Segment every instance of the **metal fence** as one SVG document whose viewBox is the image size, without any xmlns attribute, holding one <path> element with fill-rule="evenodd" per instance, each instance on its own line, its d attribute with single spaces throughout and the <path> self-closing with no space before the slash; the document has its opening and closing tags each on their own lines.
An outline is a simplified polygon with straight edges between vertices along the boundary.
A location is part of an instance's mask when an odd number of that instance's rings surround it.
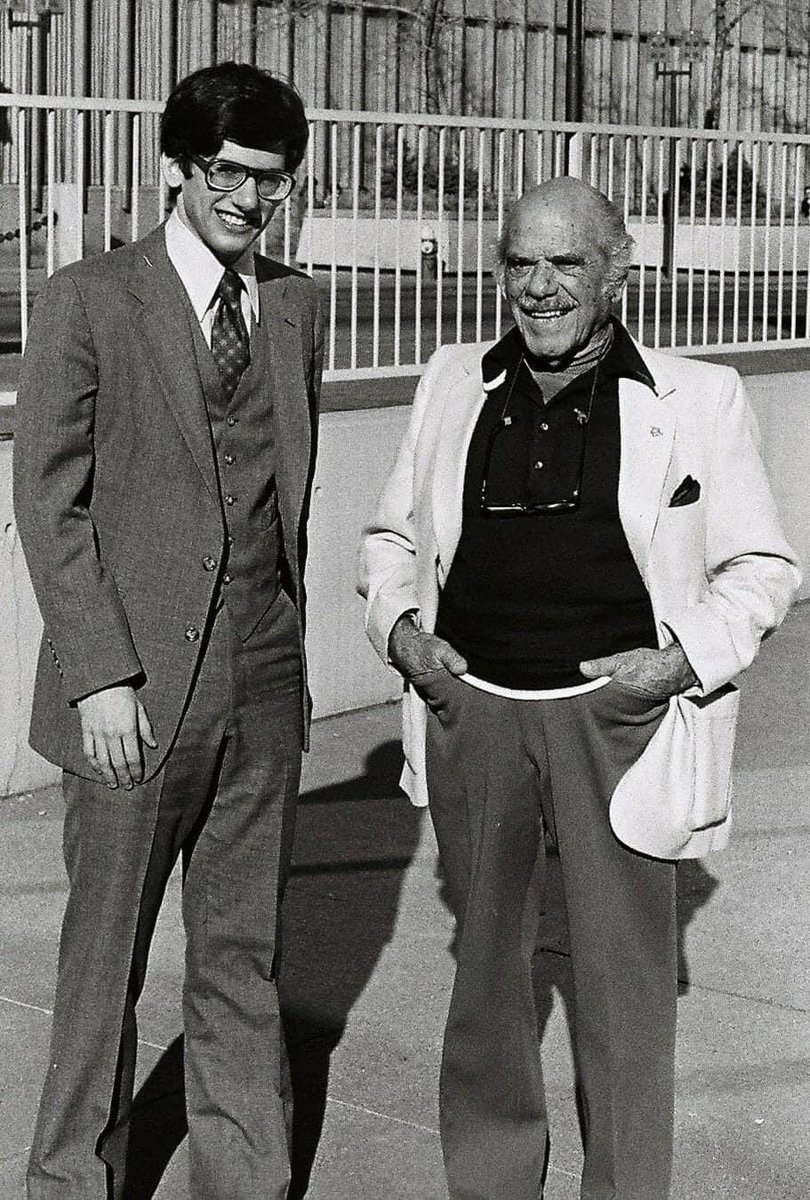
<svg viewBox="0 0 810 1200">
<path fill-rule="evenodd" d="M 507 317 L 491 276 L 492 251 L 511 201 L 534 182 L 563 172 L 580 175 L 605 191 L 620 206 L 638 247 L 620 315 L 635 335 L 654 346 L 744 348 L 804 344 L 809 334 L 810 225 L 804 191 L 810 195 L 810 138 L 792 135 L 553 123 L 319 110 L 311 111 L 312 135 L 296 192 L 262 238 L 262 248 L 313 273 L 322 284 L 328 315 L 327 371 L 332 379 L 413 373 L 439 342 L 497 337 Z M 8 95 L 0 98 L 0 139 L 0 264 L 8 295 L 19 293 L 17 321 L 0 333 L 0 348 L 24 344 L 31 301 L 43 277 L 65 263 L 136 238 L 164 217 L 169 199 L 158 168 L 158 103 Z"/>
</svg>

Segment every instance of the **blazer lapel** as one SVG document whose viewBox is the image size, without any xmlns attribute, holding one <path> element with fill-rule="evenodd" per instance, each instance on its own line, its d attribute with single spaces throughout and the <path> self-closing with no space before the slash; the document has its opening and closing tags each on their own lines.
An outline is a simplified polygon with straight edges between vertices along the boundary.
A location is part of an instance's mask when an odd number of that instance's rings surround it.
<svg viewBox="0 0 810 1200">
<path fill-rule="evenodd" d="M 444 396 L 441 420 L 436 426 L 440 431 L 434 462 L 432 490 L 432 514 L 435 537 L 439 555 L 441 582 L 445 579 L 457 547 L 462 527 L 464 480 L 470 442 L 487 394 L 482 385 L 479 356 L 475 361 L 475 371 L 467 364 L 462 364 L 462 372 L 456 382 L 450 385 Z M 437 397 L 431 399 L 431 404 L 440 401 Z"/>
<path fill-rule="evenodd" d="M 621 454 L 618 495 L 620 516 L 629 545 L 642 576 L 646 580 L 650 548 L 660 513 L 665 482 L 672 456 L 677 420 L 671 407 L 663 400 L 673 392 L 674 388 L 653 393 L 645 384 L 622 378 L 619 389 Z"/>
<path fill-rule="evenodd" d="M 311 420 L 303 364 L 299 311 L 286 298 L 287 276 L 275 277 L 262 272 L 262 260 L 257 260 L 257 275 L 260 287 L 259 321 L 254 331 L 263 341 L 262 350 L 267 369 L 268 390 L 272 400 L 273 431 L 276 448 L 276 478 L 283 524 L 288 531 L 297 531 L 309 474 L 311 451 Z"/>
<path fill-rule="evenodd" d="M 146 360 L 151 363 L 169 408 L 211 494 L 217 499 L 219 494 L 209 421 L 194 346 L 193 313 L 183 286 L 168 258 L 162 225 L 141 242 L 142 254 L 135 260 L 128 277 L 129 290 L 142 303 L 135 331 L 144 339 Z"/>
</svg>

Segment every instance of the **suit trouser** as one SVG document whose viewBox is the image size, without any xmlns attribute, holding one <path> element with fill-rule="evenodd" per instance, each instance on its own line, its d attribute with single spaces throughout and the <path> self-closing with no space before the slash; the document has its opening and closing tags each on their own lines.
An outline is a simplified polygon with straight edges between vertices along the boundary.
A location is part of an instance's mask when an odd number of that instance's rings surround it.
<svg viewBox="0 0 810 1200">
<path fill-rule="evenodd" d="M 289 1182 L 288 1138 L 291 1121 L 288 1079 L 276 988 L 279 904 L 290 856 L 300 772 L 302 729 L 300 665 L 293 605 L 283 593 L 245 643 L 234 634 L 225 608 L 217 614 L 181 728 L 166 764 L 153 779 L 127 793 L 66 774 L 64 851 L 70 887 L 61 939 L 50 1058 L 29 1166 L 27 1195 L 34 1200 L 98 1200 L 122 1197 L 137 1038 L 135 1007 L 143 985 L 150 942 L 170 872 L 182 852 L 184 872 L 182 910 L 187 942 L 183 999 L 186 1103 L 189 1129 L 190 1193 L 197 1200 L 284 1200 Z"/>
<path fill-rule="evenodd" d="M 672 1159 L 677 968 L 674 864 L 641 857 L 620 844 L 608 826 L 608 798 L 656 729 L 665 708 L 649 697 L 614 683 L 576 698 L 549 701 L 512 700 L 482 692 L 443 673 L 428 678 L 422 690 L 428 699 L 427 771 L 431 810 L 450 899 L 458 924 L 456 975 L 445 1034 L 440 1087 L 440 1125 L 451 1200 L 536 1200 L 542 1193 L 548 1134 L 531 966 L 545 893 L 545 839 L 556 845 L 559 854 L 573 974 L 575 1055 L 585 1148 L 582 1200 L 666 1200 Z"/>
</svg>

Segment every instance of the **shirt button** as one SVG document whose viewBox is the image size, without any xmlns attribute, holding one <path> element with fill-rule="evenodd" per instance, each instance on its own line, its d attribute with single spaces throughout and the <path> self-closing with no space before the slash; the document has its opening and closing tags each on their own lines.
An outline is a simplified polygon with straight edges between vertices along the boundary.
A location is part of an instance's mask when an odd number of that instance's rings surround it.
<svg viewBox="0 0 810 1200">
<path fill-rule="evenodd" d="M 228 545 L 232 547 L 235 543 L 235 539 L 232 535 L 228 535 Z"/>
<path fill-rule="evenodd" d="M 543 468 L 544 467 L 544 463 L 543 462 L 538 460 L 534 464 L 534 469 L 538 470 Z"/>
<path fill-rule="evenodd" d="M 235 457 L 227 452 L 224 456 L 224 463 L 229 466 L 235 465 Z"/>
<path fill-rule="evenodd" d="M 548 431 L 549 427 L 548 423 L 544 422 L 540 422 L 540 427 L 541 431 L 545 432 Z"/>
<path fill-rule="evenodd" d="M 211 556 L 205 556 L 202 561 L 204 570 L 207 572 L 211 572 L 215 570 L 217 564 L 215 559 Z"/>
<path fill-rule="evenodd" d="M 232 506 L 236 502 L 236 498 L 232 494 L 228 493 L 224 498 L 225 504 L 228 506 Z"/>
<path fill-rule="evenodd" d="M 199 631 L 194 625 L 189 625 L 185 630 L 184 635 L 186 640 L 191 643 L 196 642 L 199 638 Z"/>
</svg>

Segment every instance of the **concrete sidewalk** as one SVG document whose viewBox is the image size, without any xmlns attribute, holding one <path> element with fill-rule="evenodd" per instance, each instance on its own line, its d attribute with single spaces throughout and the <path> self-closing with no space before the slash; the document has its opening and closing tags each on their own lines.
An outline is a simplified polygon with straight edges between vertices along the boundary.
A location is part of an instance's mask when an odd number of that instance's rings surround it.
<svg viewBox="0 0 810 1200">
<path fill-rule="evenodd" d="M 314 1200 L 445 1200 L 435 1102 L 442 1023 L 451 983 L 451 924 L 437 886 L 435 849 L 428 820 L 397 794 L 398 710 L 395 705 L 320 721 L 306 766 L 294 870 L 287 901 L 284 991 L 299 1104 L 298 1196 Z M 672 1200 L 806 1200 L 810 1195 L 810 953 L 807 942 L 810 834 L 810 605 L 801 605 L 746 677 L 738 750 L 736 830 L 727 853 L 679 868 L 682 941 L 676 1176 Z M 58 930 L 66 890 L 60 855 L 61 800 L 53 790 L 1 801 L 0 1010 L 0 1200 L 22 1197 L 24 1166 L 46 1054 Z M 130 1197 L 189 1200 L 182 1144 L 157 1183 L 161 1168 L 182 1135 L 182 1115 L 166 1081 L 176 1063 L 182 938 L 175 878 L 157 932 L 146 993 L 141 1005 L 141 1095 L 160 1098 L 141 1107 L 135 1147 L 142 1165 Z M 580 1162 L 566 1016 L 565 956 L 545 953 L 541 1008 L 548 1015 L 544 1061 L 554 1137 L 546 1200 L 576 1200 Z"/>
</svg>

